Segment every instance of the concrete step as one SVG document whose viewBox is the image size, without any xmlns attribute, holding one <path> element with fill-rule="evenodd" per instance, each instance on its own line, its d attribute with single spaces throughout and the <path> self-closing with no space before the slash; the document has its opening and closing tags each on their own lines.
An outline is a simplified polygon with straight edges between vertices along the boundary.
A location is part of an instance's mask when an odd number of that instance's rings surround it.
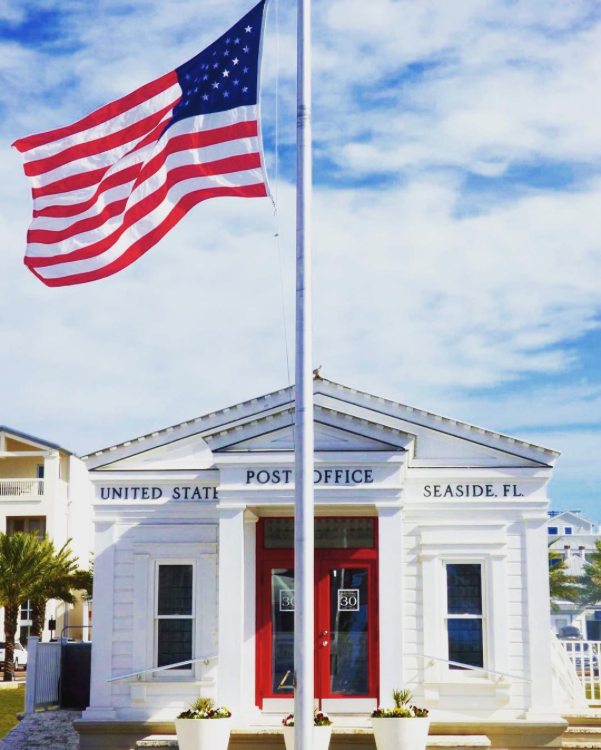
<svg viewBox="0 0 601 750">
<path fill-rule="evenodd" d="M 590 725 L 588 726 L 569 726 L 563 736 L 564 742 L 583 741 L 588 742 L 601 741 L 601 726 Z"/>
<path fill-rule="evenodd" d="M 257 727 L 250 729 L 232 730 L 229 748 L 233 750 L 251 749 L 262 750 L 267 747 L 280 748 L 284 747 L 283 735 L 280 729 L 275 727 Z M 428 739 L 427 750 L 489 750 L 492 742 L 484 735 L 431 735 Z M 339 728 L 333 727 L 331 747 L 340 750 L 350 749 L 355 750 L 373 750 L 375 746 L 372 730 L 365 727 L 349 727 Z M 178 748 L 177 738 L 173 735 L 151 735 L 135 743 L 137 748 Z"/>
<path fill-rule="evenodd" d="M 570 727 L 574 726 L 576 727 L 601 726 L 601 709 L 595 708 L 590 708 L 590 709 L 572 713 L 573 712 L 562 714 L 562 716 L 568 723 Z"/>
</svg>

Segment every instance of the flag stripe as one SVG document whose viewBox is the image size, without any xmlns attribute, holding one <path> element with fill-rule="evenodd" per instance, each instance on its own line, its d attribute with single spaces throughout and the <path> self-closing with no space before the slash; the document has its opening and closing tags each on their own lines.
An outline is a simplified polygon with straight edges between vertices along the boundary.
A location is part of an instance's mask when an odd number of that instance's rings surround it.
<svg viewBox="0 0 601 750">
<path fill-rule="evenodd" d="M 61 253 L 55 260 L 61 262 L 68 259 L 70 243 L 66 241 L 78 238 L 73 242 L 81 248 L 82 242 L 89 243 L 87 247 L 76 252 L 90 252 L 91 248 L 99 246 L 133 224 L 140 218 L 139 211 L 145 212 L 145 208 L 135 209 L 146 201 L 151 205 L 157 201 L 162 201 L 170 186 L 178 182 L 196 177 L 217 176 L 261 167 L 260 154 L 251 153 L 202 164 L 186 165 L 170 169 L 162 186 L 143 197 L 132 205 L 123 213 L 128 203 L 128 198 L 117 201 L 106 206 L 100 214 L 82 220 L 62 230 L 57 231 L 29 229 L 27 240 L 29 245 L 42 244 L 51 245 L 61 242 Z M 111 220 L 123 214 L 120 227 L 107 238 L 105 233 L 112 228 Z M 103 226 L 103 232 L 95 231 Z"/>
<path fill-rule="evenodd" d="M 232 140 L 198 149 L 185 148 L 183 139 L 179 140 L 177 152 L 165 149 L 160 155 L 164 158 L 152 162 L 153 169 L 144 174 L 144 180 L 136 180 L 140 173 L 140 165 L 129 171 L 129 178 L 124 184 L 116 183 L 109 186 L 111 188 L 74 207 L 68 206 L 56 206 L 61 213 L 65 209 L 75 209 L 67 216 L 37 216 L 30 229 L 63 230 L 82 220 L 100 213 L 106 205 L 131 195 L 130 205 L 136 202 L 141 191 L 141 184 L 165 169 L 192 164 L 204 164 L 239 155 L 259 152 L 260 145 L 257 137 Z M 113 178 L 120 178 L 123 172 L 115 175 L 108 175 L 98 188 L 98 191 Z M 80 204 L 85 210 L 81 211 L 77 208 Z M 152 189 L 144 186 L 144 190 L 148 192 Z"/>
<path fill-rule="evenodd" d="M 15 141 L 13 145 L 21 153 L 58 140 L 98 125 L 108 122 L 117 116 L 151 99 L 158 94 L 175 85 L 179 85 L 176 71 L 172 71 L 167 74 L 139 88 L 135 91 L 109 104 L 102 107 L 78 121 L 68 126 L 43 133 L 29 136 Z"/>
<path fill-rule="evenodd" d="M 103 155 L 107 160 L 113 155 L 104 153 L 129 144 L 145 136 L 156 128 L 166 114 L 172 111 L 172 103 L 169 106 L 161 110 L 135 122 L 115 132 L 97 139 L 74 145 L 51 156 L 31 162 L 25 164 L 24 170 L 27 176 L 35 176 L 44 174 L 72 162 L 76 162 L 89 157 Z"/>
<path fill-rule="evenodd" d="M 175 106 L 181 97 L 181 87 L 176 84 L 157 95 L 108 121 L 57 140 L 28 150 L 23 155 L 24 162 L 28 163 L 54 155 L 75 145 L 95 140 L 112 132 L 116 132 L 133 123 L 140 120 L 149 115 L 169 107 Z"/>
<path fill-rule="evenodd" d="M 116 273 L 128 266 L 150 249 L 176 225 L 188 211 L 200 202 L 214 197 L 267 197 L 266 184 L 262 181 L 251 185 L 235 187 L 214 187 L 186 194 L 174 207 L 165 220 L 151 229 L 147 234 L 133 242 L 125 252 L 107 264 L 91 270 L 82 270 L 78 272 L 72 272 L 64 276 L 49 276 L 47 271 L 37 269 L 30 266 L 30 270 L 45 284 L 53 287 L 79 284 L 101 279 Z"/>
</svg>

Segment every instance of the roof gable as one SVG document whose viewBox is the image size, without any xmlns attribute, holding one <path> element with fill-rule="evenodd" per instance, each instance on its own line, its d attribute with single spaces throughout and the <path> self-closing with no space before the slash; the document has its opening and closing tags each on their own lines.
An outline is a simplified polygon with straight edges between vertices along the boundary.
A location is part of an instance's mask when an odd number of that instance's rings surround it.
<svg viewBox="0 0 601 750">
<path fill-rule="evenodd" d="M 378 397 L 320 378 L 314 382 L 316 433 L 324 450 L 338 442 L 339 450 L 411 450 L 415 455 L 414 465 L 481 466 L 488 465 L 551 466 L 559 454 L 554 451 L 487 430 Z M 294 416 L 294 389 L 290 387 L 138 438 L 84 457 L 90 469 L 112 466 L 138 455 L 143 464 L 157 460 L 161 462 L 172 460 L 178 465 L 191 461 L 202 464 L 208 459 L 207 445 L 213 453 L 229 450 L 292 450 L 291 428 Z M 174 448 L 167 451 L 162 449 L 183 440 L 180 453 Z M 333 431 L 327 432 L 328 425 Z"/>
</svg>

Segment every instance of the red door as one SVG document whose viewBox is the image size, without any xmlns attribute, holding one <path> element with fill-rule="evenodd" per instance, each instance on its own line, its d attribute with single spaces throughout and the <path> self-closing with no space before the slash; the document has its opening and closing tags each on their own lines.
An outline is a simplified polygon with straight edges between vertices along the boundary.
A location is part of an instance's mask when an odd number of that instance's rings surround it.
<svg viewBox="0 0 601 750">
<path fill-rule="evenodd" d="M 315 564 L 315 690 L 317 699 L 344 698 L 377 698 L 378 664 L 377 618 L 378 614 L 376 519 L 372 519 L 374 525 L 373 546 L 368 548 L 316 549 Z M 294 637 L 294 566 L 292 549 L 267 549 L 264 544 L 266 530 L 259 524 L 257 556 L 257 704 L 262 707 L 264 698 L 291 698 L 293 694 L 292 682 Z"/>
</svg>

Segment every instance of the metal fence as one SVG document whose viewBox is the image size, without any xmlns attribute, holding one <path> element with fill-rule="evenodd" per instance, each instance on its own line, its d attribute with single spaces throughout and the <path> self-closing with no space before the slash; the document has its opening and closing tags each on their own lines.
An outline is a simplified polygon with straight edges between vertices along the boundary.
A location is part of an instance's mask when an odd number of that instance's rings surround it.
<svg viewBox="0 0 601 750">
<path fill-rule="evenodd" d="M 59 692 L 61 657 L 61 644 L 57 642 L 40 642 L 36 636 L 28 637 L 28 654 L 25 707 L 25 713 L 32 713 L 38 708 L 43 708 L 59 704 Z"/>
<path fill-rule="evenodd" d="M 589 704 L 601 702 L 600 658 L 601 654 L 601 641 L 576 640 L 572 641 L 562 640 L 560 642 L 573 666 L 582 686 L 583 694 Z"/>
</svg>

